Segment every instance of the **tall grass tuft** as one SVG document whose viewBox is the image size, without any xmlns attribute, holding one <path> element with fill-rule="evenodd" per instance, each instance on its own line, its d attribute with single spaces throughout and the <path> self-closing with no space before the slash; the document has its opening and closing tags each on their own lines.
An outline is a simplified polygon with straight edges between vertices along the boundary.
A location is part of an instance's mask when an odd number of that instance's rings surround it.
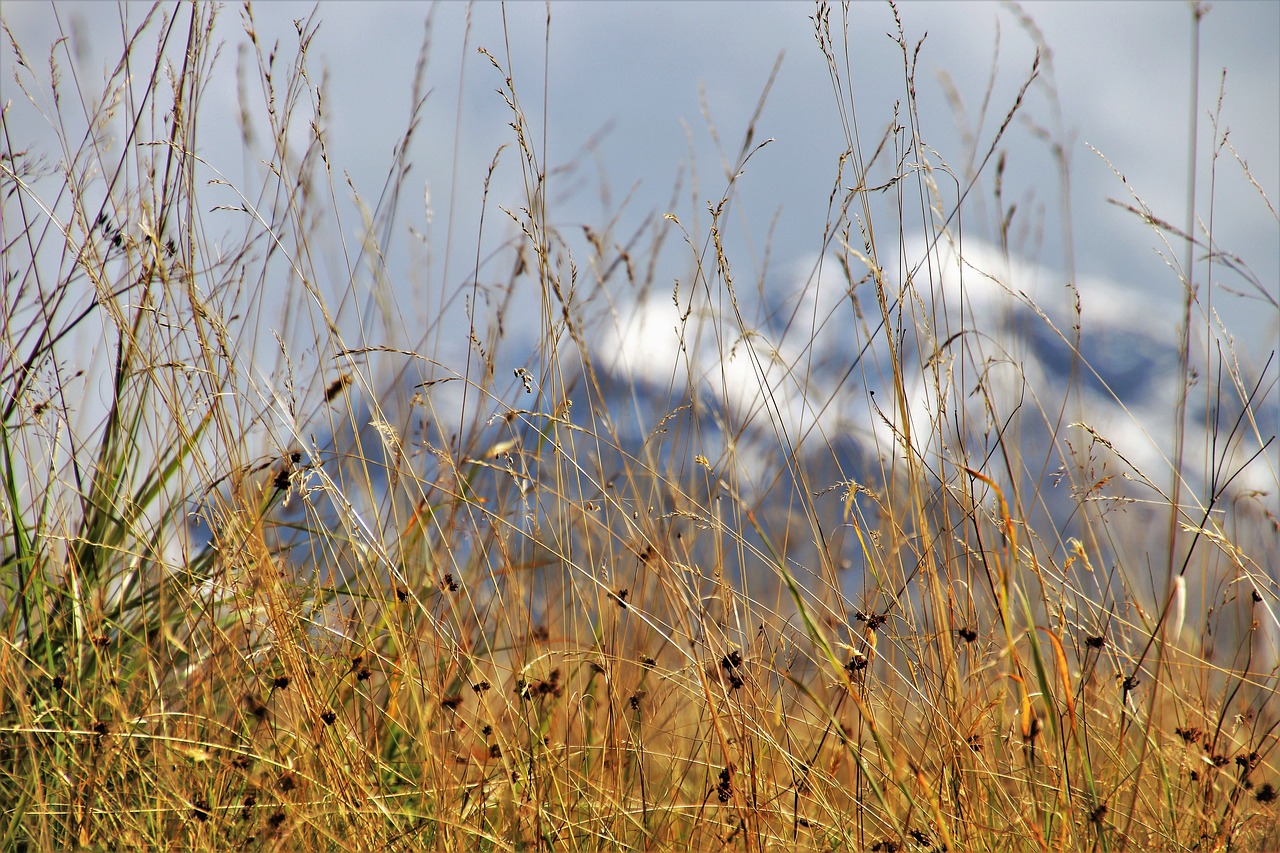
<svg viewBox="0 0 1280 853">
<path fill-rule="evenodd" d="M 40 109 L 58 147 L 25 149 L 5 107 L 0 175 L 3 204 L 3 563 L 0 567 L 0 847 L 7 849 L 363 849 L 1268 850 L 1280 848 L 1278 730 L 1276 363 L 1237 350 L 1205 295 L 1225 276 L 1275 311 L 1274 293 L 1213 239 L 1213 190 L 1187 188 L 1199 217 L 1176 228 L 1118 178 L 1118 202 L 1151 228 L 1181 299 L 1172 444 L 1136 454 L 1128 442 L 1140 421 L 1097 423 L 1099 411 L 1129 411 L 1089 343 L 1099 338 L 1073 271 L 1037 291 L 1019 254 L 1020 213 L 1003 194 L 1007 139 L 1033 93 L 1054 95 L 1052 54 L 1044 43 L 1012 100 L 976 123 L 971 149 L 948 159 L 929 146 L 915 86 L 921 46 L 894 10 L 904 83 L 895 115 L 863 116 L 852 94 L 848 30 L 858 9 L 818 4 L 811 19 L 847 145 L 836 153 L 822 252 L 797 295 L 778 306 L 736 266 L 729 215 L 750 159 L 770 156 L 761 124 L 769 86 L 740 142 L 724 141 L 724 180 L 706 209 L 674 210 L 621 237 L 613 220 L 566 235 L 556 217 L 540 117 L 525 113 L 524 86 L 501 51 L 485 49 L 513 134 L 490 168 L 519 167 L 523 196 L 493 199 L 486 180 L 476 255 L 463 280 L 427 282 L 437 319 L 410 333 L 389 266 L 426 90 L 427 41 L 413 81 L 411 118 L 372 204 L 330 158 L 323 78 L 308 55 L 319 17 L 299 20 L 289 49 L 260 36 L 251 5 L 241 10 L 240 96 L 246 178 L 234 182 L 204 142 L 201 106 L 223 64 L 212 5 L 122 10 L 123 48 L 98 91 L 63 40 L 41 55 L 7 29 L 15 95 Z M 1069 224 L 1071 155 L 1053 128 L 1046 132 Z M 1215 123 L 1212 170 L 1248 170 Z M 1061 353 L 1064 373 L 1035 372 L 1032 341 Z M 686 272 L 672 285 L 659 281 L 657 259 L 677 255 Z M 512 328 L 536 326 L 536 348 L 521 352 Z M 491 256 L 483 234 L 510 233 Z M 1260 187 L 1257 215 L 1276 217 Z"/>
</svg>

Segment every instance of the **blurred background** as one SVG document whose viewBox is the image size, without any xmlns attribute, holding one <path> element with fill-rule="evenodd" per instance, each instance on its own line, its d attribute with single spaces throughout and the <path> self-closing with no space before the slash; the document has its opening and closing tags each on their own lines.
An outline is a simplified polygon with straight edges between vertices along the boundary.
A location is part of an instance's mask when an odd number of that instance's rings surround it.
<svg viewBox="0 0 1280 853">
<path fill-rule="evenodd" d="M 429 354 L 442 369 L 411 377 L 384 375 L 382 392 L 467 369 L 469 288 L 492 300 L 510 278 L 520 209 L 527 205 L 526 177 L 504 92 L 508 76 L 546 180 L 547 217 L 586 270 L 593 233 L 641 258 L 647 291 L 615 275 L 591 347 L 615 379 L 619 405 L 636 409 L 637 436 L 681 399 L 671 369 L 677 358 L 672 281 L 689 288 L 693 254 L 703 251 L 709 207 L 723 197 L 740 154 L 762 144 L 736 179 L 722 236 L 750 314 L 793 365 L 810 339 L 819 347 L 787 431 L 820 427 L 822 449 L 854 434 L 860 452 L 886 454 L 893 441 L 861 393 L 878 382 L 868 372 L 847 383 L 860 346 L 850 332 L 778 325 L 821 281 L 825 227 L 852 180 L 839 164 L 847 143 L 830 71 L 815 37 L 815 7 L 804 3 L 440 3 L 282 3 L 221 7 L 213 24 L 223 43 L 199 109 L 198 155 L 204 164 L 204 239 L 217 247 L 220 222 L 243 228 L 245 198 L 258 205 L 271 143 L 260 63 L 282 81 L 305 39 L 311 91 L 275 94 L 302 100 L 290 138 L 292 156 L 301 157 L 321 129 L 334 219 L 309 246 L 330 277 L 316 283 L 341 321 L 360 328 L 349 340 Z M 955 176 L 938 188 L 949 210 L 1000 137 L 1002 205 L 995 204 L 993 157 L 951 228 L 1040 303 L 1061 329 L 1071 324 L 1067 281 L 1077 284 L 1083 305 L 1087 353 L 1109 391 L 1084 401 L 1107 434 L 1145 429 L 1129 459 L 1168 477 L 1160 464 L 1170 445 L 1184 246 L 1124 208 L 1143 202 L 1154 218 L 1187 228 L 1193 64 L 1198 67 L 1195 228 L 1212 228 L 1215 245 L 1243 265 L 1196 265 L 1199 304 L 1193 328 L 1221 319 L 1243 362 L 1242 374 L 1263 389 L 1255 407 L 1264 441 L 1280 418 L 1273 353 L 1280 342 L 1280 231 L 1273 206 L 1280 191 L 1280 3 L 993 3 L 903 3 L 898 8 L 918 98 L 918 130 L 938 174 Z M 55 125 L 90 113 L 128 38 L 151 14 L 139 68 L 170 15 L 185 16 L 175 5 L 6 2 L 3 59 L 9 150 L 57 153 Z M 873 152 L 889 127 L 911 125 L 901 108 L 906 83 L 894 7 L 860 2 L 831 13 L 832 29 L 846 32 L 839 76 L 852 90 L 859 146 Z M 512 370 L 535 363 L 542 334 L 536 288 L 512 291 L 496 375 L 518 390 Z M 759 382 L 753 371 L 727 371 L 722 340 L 697 355 L 717 404 L 750 411 Z M 1069 352 L 1032 335 L 1008 351 L 1058 388 L 1068 384 Z M 908 219 L 891 239 L 898 279 L 920 262 L 926 247 Z M 440 420 L 457 420 L 464 382 L 434 386 L 431 401 Z M 89 95 L 83 107 L 48 96 L 51 73 Z M 874 215 L 900 217 L 894 191 L 871 195 Z M 103 341 L 88 325 L 72 343 L 86 360 Z M 903 167 L 885 154 L 868 178 L 886 183 Z M 1275 483 L 1275 447 L 1261 458 L 1258 484 Z M 1000 219 L 1014 204 L 1005 262 L 997 245 Z M 375 233 L 385 269 L 361 260 Z M 988 303 L 982 281 L 969 278 L 967 299 Z M 49 171 L 49 208 L 58 211 L 56 162 Z M 636 405 L 634 388 L 659 392 L 653 407 Z M 264 373 L 271 372 L 271 328 L 263 327 Z M 1001 136 L 1001 126 L 1025 85 L 1020 110 Z M 293 353 L 327 369 L 327 353 Z M 650 253 L 653 236 L 664 229 L 662 252 Z M 757 410 L 764 443 L 776 438 Z M 1030 326 L 1006 315 L 1004 330 Z M 1202 424 L 1218 414 L 1193 409 Z M 1246 161 L 1254 187 L 1230 149 Z M 1040 72 L 1028 86 L 1038 48 Z"/>
<path fill-rule="evenodd" d="M 774 268 L 783 271 L 818 252 L 843 140 L 827 66 L 814 41 L 813 6 L 804 3 L 448 4 L 281 2 L 252 7 L 258 39 L 288 61 L 298 40 L 295 19 L 320 22 L 310 46 L 312 64 L 325 69 L 323 107 L 329 159 L 372 206 L 409 122 L 416 64 L 424 56 L 426 97 L 421 126 L 406 156 L 412 167 L 389 260 L 406 310 L 434 311 L 425 290 L 465 279 L 474 263 L 485 174 L 499 146 L 513 141 L 510 112 L 497 92 L 503 78 L 478 47 L 508 63 L 538 146 L 551 172 L 551 216 L 568 231 L 574 223 L 596 224 L 621 212 L 619 235 L 630 234 L 646 217 L 671 211 L 684 219 L 724 192 L 725 173 L 708 125 L 712 122 L 727 156 L 734 156 L 776 61 L 780 67 L 756 127 L 755 141 L 774 141 L 752 161 L 735 197 L 740 223 L 757 265 L 770 241 Z M 923 137 L 958 175 L 981 158 L 1030 69 L 1036 46 L 1031 21 L 1051 51 L 1015 125 L 1001 143 L 1008 151 L 1005 196 L 1019 203 L 1020 256 L 1058 270 L 1064 266 L 1062 182 L 1036 125 L 1067 143 L 1076 273 L 1108 279 L 1153 300 L 1182 300 L 1146 226 L 1106 199 L 1132 200 L 1099 151 L 1160 218 L 1181 228 L 1186 220 L 1193 10 L 1182 3 L 907 3 L 898 7 L 909 43 L 925 38 L 916 73 Z M 1207 170 L 1214 111 L 1225 71 L 1221 123 L 1273 205 L 1280 185 L 1279 3 L 1233 2 L 1208 5 L 1199 33 L 1200 210 L 1214 193 L 1214 239 L 1245 260 L 1274 294 L 1280 263 L 1276 221 L 1225 151 L 1216 177 Z M 125 30 L 140 24 L 149 6 L 134 4 L 5 2 L 4 21 L 40 75 L 47 75 L 48 47 L 64 36 L 82 74 L 116 62 Z M 243 98 L 257 99 L 243 9 L 228 3 L 215 20 L 225 44 L 202 105 L 203 158 L 235 185 L 258 166 L 241 122 Z M 858 3 L 849 10 L 850 68 L 864 143 L 879 138 L 901 96 L 903 72 L 892 11 L 885 3 Z M 1227 282 L 1213 305 L 1256 353 L 1275 348 L 1277 310 L 1240 281 Z M 38 148 L 52 140 L 49 103 L 31 105 L 14 85 L 12 44 L 5 39 L 3 87 L 11 124 L 27 137 L 5 141 L 13 149 Z M 517 157 L 507 151 L 494 174 L 490 196 L 501 205 L 517 204 L 523 188 Z M 492 239 L 507 237 L 508 222 L 490 218 Z M 971 215 L 967 224 L 977 237 L 989 224 Z M 344 218 L 354 233 L 361 222 L 348 206 Z M 422 242 L 405 238 L 407 226 L 428 237 Z M 75 80 L 91 92 L 99 80 Z"/>
</svg>

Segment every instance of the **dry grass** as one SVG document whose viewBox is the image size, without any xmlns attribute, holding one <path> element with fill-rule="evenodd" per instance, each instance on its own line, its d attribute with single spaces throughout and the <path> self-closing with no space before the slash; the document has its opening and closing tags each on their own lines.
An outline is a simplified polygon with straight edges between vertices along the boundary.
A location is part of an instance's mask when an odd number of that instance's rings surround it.
<svg viewBox="0 0 1280 853">
<path fill-rule="evenodd" d="M 208 6 L 159 7 L 131 36 L 100 97 L 91 98 L 59 44 L 47 60 L 14 41 L 16 85 L 46 107 L 62 151 L 14 151 L 6 111 L 0 181 L 4 196 L 3 539 L 0 732 L 3 849 L 379 849 L 1267 850 L 1277 848 L 1276 539 L 1275 497 L 1229 490 L 1244 458 L 1276 468 L 1263 408 L 1275 401 L 1275 365 L 1251 371 L 1189 296 L 1180 351 L 1217 405 L 1206 472 L 1190 472 L 1181 429 L 1167 471 L 1140 470 L 1090 419 L 1080 394 L 1092 370 L 1079 322 L 1037 321 L 1073 353 L 1073 379 L 1061 386 L 1006 385 L 1013 354 L 959 307 L 948 276 L 1001 273 L 955 266 L 970 187 L 995 194 L 992 234 L 1008 270 L 1014 211 L 1001 197 L 1002 141 L 1030 90 L 1053 70 L 1038 64 L 964 174 L 926 147 L 915 99 L 916 44 L 900 34 L 905 77 L 899 116 L 864 118 L 854 109 L 840 13 L 819 6 L 814 23 L 849 139 L 833 188 L 821 282 L 837 296 L 803 304 L 771 333 L 724 251 L 725 214 L 744 162 L 763 153 L 751 125 L 707 221 L 669 215 L 623 247 L 607 225 L 588 232 L 588 258 L 551 224 L 544 163 L 518 87 L 495 54 L 527 188 L 524 200 L 485 211 L 518 234 L 456 289 L 435 281 L 440 305 L 465 299 L 472 325 L 465 363 L 440 363 L 437 342 L 459 330 L 433 326 L 422 341 L 404 341 L 385 267 L 398 191 L 385 192 L 358 230 L 338 218 L 342 168 L 328 160 L 319 77 L 308 71 L 309 20 L 288 63 L 243 20 L 264 108 L 264 169 L 252 186 L 231 187 L 199 155 L 198 105 L 216 67 Z M 683 346 L 666 385 L 639 395 L 598 362 L 593 343 L 656 292 L 653 260 L 668 242 L 690 259 L 675 294 Z M 825 414 L 851 405 L 847 389 L 819 394 L 816 340 L 836 327 L 864 348 L 846 375 L 883 393 L 855 395 L 878 425 L 876 452 L 850 452 Z M 1167 225 L 1134 197 L 1180 277 L 1230 264 L 1211 238 Z M 517 290 L 538 293 L 540 349 L 526 360 L 505 350 Z M 924 228 L 929 248 L 912 267 L 889 260 L 906 233 Z M 756 393 L 733 399 L 729 370 L 747 370 Z M 922 376 L 932 405 L 922 409 L 911 383 Z M 397 191 L 407 172 L 397 159 L 388 184 Z"/>
</svg>

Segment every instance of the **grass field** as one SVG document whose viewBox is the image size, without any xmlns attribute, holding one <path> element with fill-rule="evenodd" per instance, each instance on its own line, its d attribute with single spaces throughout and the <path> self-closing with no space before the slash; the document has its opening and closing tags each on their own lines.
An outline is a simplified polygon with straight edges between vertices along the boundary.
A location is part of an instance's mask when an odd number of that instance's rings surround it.
<svg viewBox="0 0 1280 853">
<path fill-rule="evenodd" d="M 15 151 L 9 110 L 3 120 L 3 545 L 0 551 L 0 846 L 2 850 L 1099 850 L 1280 850 L 1280 676 L 1275 362 L 1251 365 L 1187 281 L 1231 278 L 1239 289 L 1276 292 L 1212 242 L 1212 192 L 1183 229 L 1116 182 L 1182 284 L 1172 441 L 1153 470 L 1094 422 L 1097 381 L 1080 316 L 1051 317 L 1010 280 L 1015 206 L 1001 195 L 1002 138 L 1051 67 L 1038 60 L 1014 101 L 997 106 L 972 170 L 955 174 L 925 142 L 915 96 L 916 39 L 902 23 L 903 91 L 897 116 L 860 116 L 853 105 L 841 8 L 814 11 L 814 48 L 828 61 L 849 147 L 835 153 L 821 280 L 836 296 L 799 305 L 775 336 L 721 238 L 743 164 L 768 152 L 754 125 L 728 146 L 728 179 L 700 220 L 673 211 L 624 244 L 606 221 L 571 239 L 558 229 L 538 132 L 500 50 L 491 54 L 527 191 L 517 201 L 484 197 L 487 226 L 513 235 L 459 284 L 431 281 L 431 302 L 465 306 L 469 325 L 429 325 L 426 340 L 404 340 L 387 268 L 398 205 L 415 194 L 403 160 L 388 161 L 389 188 L 367 201 L 328 157 L 320 73 L 306 55 L 314 22 L 301 22 L 292 50 L 258 41 L 250 8 L 242 18 L 260 168 L 251 186 L 231 186 L 203 154 L 198 114 L 220 62 L 206 5 L 161 6 L 133 32 L 96 96 L 66 47 L 13 43 L 4 96 L 42 104 L 60 147 Z M 1038 386 L 946 279 L 948 267 L 997 287 L 1069 356 L 1070 378 Z M 673 307 L 679 336 L 665 386 L 631 388 L 598 343 L 650 297 Z M 835 327 L 864 349 L 852 379 L 817 399 L 817 341 Z M 855 447 L 840 434 L 838 411 L 860 407 L 875 428 Z M 687 260 L 679 282 L 655 280 L 654 257 L 674 250 Z M 966 252 L 961 230 L 984 234 L 1002 271 Z M 537 326 L 536 351 L 511 352 L 513 325 Z M 1214 145 L 1215 170 L 1246 170 L 1232 148 Z M 903 266 L 898 251 L 920 232 L 924 264 Z M 342 221 L 337 198 L 356 198 L 365 221 Z M 465 358 L 446 362 L 444 342 L 466 338 Z M 1256 215 L 1275 219 L 1274 204 L 1259 187 Z M 983 195 L 990 224 L 968 210 Z"/>
</svg>

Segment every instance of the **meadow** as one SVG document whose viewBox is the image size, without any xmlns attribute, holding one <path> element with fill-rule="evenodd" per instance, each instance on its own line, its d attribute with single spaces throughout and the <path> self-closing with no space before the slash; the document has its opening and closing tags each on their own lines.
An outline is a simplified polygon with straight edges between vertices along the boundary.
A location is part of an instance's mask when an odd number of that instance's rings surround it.
<svg viewBox="0 0 1280 853">
<path fill-rule="evenodd" d="M 327 149 L 323 74 L 307 51 L 322 13 L 299 21 L 293 43 L 258 37 L 252 10 L 163 4 L 135 21 L 99 91 L 66 45 L 24 44 L 11 32 L 5 96 L 39 103 L 59 143 L 49 150 L 15 149 L 9 108 L 0 124 L 4 307 L 0 631 L 0 845 L 4 850 L 439 850 L 1264 851 L 1280 849 L 1280 577 L 1277 364 L 1241 352 L 1206 300 L 1221 278 L 1275 315 L 1277 290 L 1214 240 L 1211 187 L 1186 226 L 1151 208 L 1117 173 L 1116 194 L 1149 232 L 1177 289 L 1165 433 L 1135 452 L 1133 405 L 1114 384 L 1145 339 L 1136 331 L 1103 334 L 1071 277 L 1034 291 L 1015 247 L 1026 213 L 1002 193 L 1005 135 L 1052 72 L 1047 44 L 1008 102 L 993 103 L 967 168 L 930 148 L 915 94 L 921 37 L 895 8 L 903 87 L 895 115 L 859 114 L 846 35 L 856 7 L 813 7 L 813 51 L 828 65 L 847 148 L 834 152 L 822 254 L 795 292 L 773 303 L 724 238 L 747 165 L 770 152 L 757 121 L 723 135 L 724 175 L 704 209 L 674 206 L 626 235 L 607 221 L 566 226 L 545 158 L 545 117 L 524 112 L 524 93 L 542 82 L 512 74 L 500 45 L 481 45 L 511 127 L 503 162 L 519 162 L 522 198 L 482 198 L 482 229 L 511 235 L 462 276 L 422 284 L 440 316 L 407 335 L 386 257 L 411 236 L 396 213 L 419 195 L 405 153 L 415 135 L 446 132 L 411 117 L 376 192 L 352 184 Z M 202 99 L 226 60 L 211 32 L 213 15 L 241 15 L 249 183 L 232 184 L 202 144 Z M 1257 186 L 1257 217 L 1275 221 L 1275 206 L 1223 133 L 1197 155 Z M 677 281 L 659 278 L 657 257 L 682 258 Z M 1068 178 L 1060 139 L 1046 131 L 1045 149 Z M 430 88 L 422 63 L 411 85 L 415 104 Z M 516 328 L 537 330 L 531 351 L 514 345 Z M 1109 355 L 1091 349 L 1118 336 L 1131 347 Z"/>
</svg>

